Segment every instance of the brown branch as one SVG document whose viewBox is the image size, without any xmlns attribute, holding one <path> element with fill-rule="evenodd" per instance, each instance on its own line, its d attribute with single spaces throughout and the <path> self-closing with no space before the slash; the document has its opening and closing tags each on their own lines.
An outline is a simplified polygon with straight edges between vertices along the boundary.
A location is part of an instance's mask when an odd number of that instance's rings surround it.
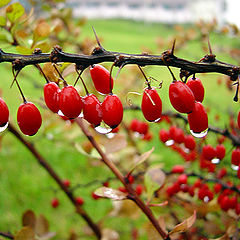
<svg viewBox="0 0 240 240">
<path fill-rule="evenodd" d="M 77 118 L 75 121 L 81 129 L 84 134 L 88 139 L 91 143 L 92 145 L 97 151 L 101 157 L 103 162 L 112 172 L 122 183 L 125 187 L 128 193 L 128 198 L 136 203 L 138 207 L 142 210 L 149 220 L 153 225 L 160 235 L 164 240 L 170 240 L 170 238 L 163 230 L 160 226 L 157 220 L 154 216 L 151 210 L 141 199 L 136 193 L 129 182 L 125 180 L 124 176 L 122 174 L 115 165 L 107 156 L 102 150 L 98 144 L 95 139 L 91 134 L 90 132 L 85 126 L 82 118 Z"/>
<path fill-rule="evenodd" d="M 75 199 L 71 191 L 64 185 L 62 180 L 54 170 L 47 162 L 44 158 L 36 149 L 33 144 L 32 144 L 24 139 L 11 123 L 9 123 L 8 130 L 32 153 L 37 160 L 39 164 L 43 167 L 56 182 L 72 203 L 73 204 L 75 208 L 77 213 L 85 220 L 88 225 L 92 230 L 98 239 L 101 239 L 101 233 L 99 228 L 93 221 L 90 217 L 82 207 L 76 203 Z"/>
<path fill-rule="evenodd" d="M 0 232 L 0 236 L 10 239 L 14 239 L 14 236 L 12 234 L 8 233 Z"/>
<path fill-rule="evenodd" d="M 17 59 L 19 62 L 18 66 L 14 65 L 15 69 L 22 68 L 28 65 L 33 65 L 41 63 L 50 62 L 67 62 L 74 63 L 79 66 L 82 66 L 83 69 L 93 64 L 104 62 L 114 62 L 114 65 L 119 67 L 124 66 L 128 64 L 135 64 L 141 66 L 151 65 L 166 66 L 165 63 L 169 66 L 175 67 L 181 69 L 185 76 L 189 76 L 192 74 L 197 73 L 216 72 L 230 76 L 231 80 L 235 80 L 239 77 L 240 70 L 239 66 L 237 66 L 222 62 L 215 59 L 213 60 L 207 55 L 197 62 L 190 61 L 176 57 L 172 51 L 166 51 L 159 55 L 137 54 L 130 54 L 115 52 L 108 51 L 100 47 L 96 47 L 93 51 L 91 55 L 78 54 L 74 54 L 63 52 L 60 47 L 56 46 L 50 54 L 38 52 L 34 54 L 30 55 L 23 55 L 19 54 L 7 53 L 0 49 L 0 62 L 8 62 L 15 63 Z"/>
</svg>

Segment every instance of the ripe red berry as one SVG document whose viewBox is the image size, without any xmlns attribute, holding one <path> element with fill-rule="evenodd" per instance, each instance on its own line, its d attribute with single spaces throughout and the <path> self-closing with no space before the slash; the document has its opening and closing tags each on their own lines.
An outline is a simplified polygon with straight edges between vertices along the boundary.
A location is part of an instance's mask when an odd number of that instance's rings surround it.
<svg viewBox="0 0 240 240">
<path fill-rule="evenodd" d="M 44 99 L 47 106 L 52 112 L 57 113 L 59 110 L 59 97 L 60 89 L 56 83 L 54 82 L 49 82 L 44 85 Z"/>
<path fill-rule="evenodd" d="M 70 181 L 68 179 L 64 179 L 66 180 L 63 180 L 63 184 L 67 187 L 71 186 L 70 185 Z"/>
<path fill-rule="evenodd" d="M 208 129 L 208 117 L 206 111 L 203 106 L 200 102 L 195 102 L 195 104 L 192 113 L 188 114 L 188 120 L 190 127 L 191 130 L 195 133 L 199 133 L 203 132 Z"/>
<path fill-rule="evenodd" d="M 109 182 L 107 180 L 105 183 L 104 181 L 102 185 L 106 187 L 109 187 Z"/>
<path fill-rule="evenodd" d="M 137 194 L 137 195 L 141 195 L 143 191 L 143 186 L 139 184 L 138 184 L 135 189 L 135 190 Z"/>
<path fill-rule="evenodd" d="M 181 184 L 187 184 L 187 180 L 188 178 L 186 174 L 181 174 L 178 178 L 178 183 Z"/>
<path fill-rule="evenodd" d="M 101 197 L 97 195 L 93 192 L 91 194 L 92 198 L 96 200 L 100 198 L 101 198 Z"/>
<path fill-rule="evenodd" d="M 53 208 L 57 208 L 59 205 L 59 200 L 57 198 L 53 198 L 51 202 L 51 205 Z"/>
<path fill-rule="evenodd" d="M 106 96 L 102 104 L 103 120 L 106 124 L 112 128 L 116 128 L 121 122 L 123 117 L 123 107 L 121 101 L 117 95 L 113 94 L 110 94 Z"/>
<path fill-rule="evenodd" d="M 128 178 L 128 180 L 129 184 L 133 184 L 134 182 L 134 176 L 133 175 L 129 175 Z"/>
<path fill-rule="evenodd" d="M 41 115 L 38 109 L 34 104 L 30 102 L 26 102 L 26 103 L 21 104 L 18 109 L 17 116 L 17 121 L 21 131 L 26 135 L 27 135 L 31 136 L 36 134 L 40 127 L 41 127 L 42 121 Z"/>
<path fill-rule="evenodd" d="M 184 138 L 185 139 L 183 130 L 180 128 L 176 128 L 176 130 L 172 138 L 176 143 L 180 144 L 184 142 Z"/>
<path fill-rule="evenodd" d="M 196 101 L 201 102 L 203 101 L 204 97 L 204 88 L 200 79 L 198 78 L 189 78 L 187 82 L 187 86 L 191 89 L 194 95 Z"/>
<path fill-rule="evenodd" d="M 76 204 L 81 205 L 85 204 L 84 203 L 84 201 L 81 197 L 77 197 L 75 198 Z"/>
<path fill-rule="evenodd" d="M 93 94 L 89 94 L 82 98 L 83 102 L 83 116 L 88 122 L 92 124 L 96 127 L 96 126 L 100 125 L 100 124 L 102 120 L 102 107 L 100 102 L 97 97 Z"/>
<path fill-rule="evenodd" d="M 142 101 L 141 106 L 142 112 L 146 120 L 150 121 L 151 122 L 160 120 L 162 112 L 162 103 L 161 99 L 158 94 L 155 88 L 153 87 L 149 88 L 146 88 L 144 89 Z"/>
<path fill-rule="evenodd" d="M 184 171 L 184 167 L 181 165 L 177 165 L 173 166 L 173 167 L 171 171 L 173 173 L 183 173 Z"/>
<path fill-rule="evenodd" d="M 81 98 L 76 89 L 72 86 L 66 86 L 61 90 L 59 98 L 59 108 L 65 116 L 71 119 L 73 119 L 79 116 L 83 107 L 83 103 Z"/>
<path fill-rule="evenodd" d="M 196 143 L 194 137 L 191 135 L 186 135 L 184 141 L 184 143 L 185 147 L 192 151 L 193 150 L 195 149 L 196 145 Z"/>
<path fill-rule="evenodd" d="M 203 145 L 202 153 L 203 157 L 207 160 L 211 161 L 212 159 L 216 157 L 216 152 L 214 148 L 210 145 L 205 145 L 204 147 Z"/>
<path fill-rule="evenodd" d="M 231 163 L 234 165 L 238 166 L 240 163 L 240 150 L 238 147 L 236 150 L 235 148 L 232 152 L 231 159 Z"/>
<path fill-rule="evenodd" d="M 5 102 L 1 97 L 0 99 L 0 127 L 1 127 L 5 126 L 8 121 L 9 117 L 9 110 L 6 103 Z"/>
<path fill-rule="evenodd" d="M 111 76 L 111 90 L 110 87 L 110 73 L 107 69 L 102 66 L 98 64 L 96 64 L 90 67 L 90 74 L 93 81 L 95 87 L 97 91 L 103 94 L 108 94 L 112 92 L 113 84 L 113 80 Z"/>
<path fill-rule="evenodd" d="M 226 150 L 224 146 L 225 145 L 219 144 L 216 146 L 216 157 L 221 160 L 225 157 Z"/>
<path fill-rule="evenodd" d="M 226 168 L 221 168 L 218 173 L 217 176 L 217 178 L 221 179 L 222 178 L 227 174 L 227 172 Z"/>
<path fill-rule="evenodd" d="M 169 95 L 170 101 L 172 105 L 178 112 L 183 113 L 190 113 L 193 111 L 194 107 L 195 98 L 192 91 L 191 90 L 186 84 L 180 81 L 174 81 L 170 84 L 169 91 Z"/>
<path fill-rule="evenodd" d="M 169 139 L 169 132 L 167 130 L 163 129 L 162 128 L 159 132 L 159 139 L 164 143 L 168 141 Z"/>
</svg>

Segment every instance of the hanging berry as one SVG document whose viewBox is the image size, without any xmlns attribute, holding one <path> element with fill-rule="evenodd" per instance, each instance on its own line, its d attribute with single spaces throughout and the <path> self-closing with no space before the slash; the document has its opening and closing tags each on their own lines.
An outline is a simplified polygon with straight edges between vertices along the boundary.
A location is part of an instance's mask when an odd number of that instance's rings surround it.
<svg viewBox="0 0 240 240">
<path fill-rule="evenodd" d="M 19 127 L 23 134 L 31 136 L 35 135 L 38 131 L 41 126 L 42 122 L 41 114 L 40 113 L 38 109 L 33 103 L 29 102 L 23 102 L 19 107 L 17 113 L 17 120 Z"/>
<path fill-rule="evenodd" d="M 60 89 L 56 83 L 54 82 L 49 82 L 44 85 L 44 99 L 47 106 L 52 112 L 57 113 L 59 110 L 59 99 Z"/>
<path fill-rule="evenodd" d="M 240 112 L 239 110 L 237 121 L 238 126 L 240 129 Z"/>
<path fill-rule="evenodd" d="M 141 106 L 142 112 L 146 120 L 150 121 L 151 122 L 160 120 L 162 112 L 162 103 L 161 99 L 158 94 L 155 88 L 150 86 L 146 88 L 145 87 L 143 94 L 142 102 Z"/>
<path fill-rule="evenodd" d="M 169 91 L 169 95 L 170 101 L 172 105 L 178 112 L 183 113 L 191 113 L 193 110 L 194 106 L 195 98 L 192 91 L 191 90 L 186 84 L 180 81 L 174 81 L 170 84 Z"/>
<path fill-rule="evenodd" d="M 112 128 L 116 128 L 121 122 L 123 117 L 123 107 L 121 101 L 117 95 L 113 94 L 110 94 L 106 96 L 102 104 L 103 120 L 106 124 Z"/>
<path fill-rule="evenodd" d="M 208 124 L 208 118 L 206 110 L 200 102 L 195 102 L 195 104 L 192 113 L 188 114 L 188 120 L 191 132 L 194 136 L 199 137 L 203 137 L 207 134 Z"/>
<path fill-rule="evenodd" d="M 107 69 L 102 66 L 98 64 L 97 64 L 90 66 L 90 74 L 94 84 L 96 90 L 101 93 L 104 94 L 108 94 L 112 92 L 113 86 L 113 80 L 112 76 L 110 79 L 110 73 Z M 111 78 L 111 83 L 110 81 Z"/>
<path fill-rule="evenodd" d="M 77 91 L 74 87 L 69 85 L 70 86 L 66 86 L 61 90 L 59 98 L 59 108 L 65 116 L 71 119 L 78 117 L 81 112 L 83 107 L 83 103 L 81 98 Z"/>
<path fill-rule="evenodd" d="M 5 102 L 1 97 L 0 99 L 0 127 L 2 127 L 6 125 L 8 121 L 9 117 L 9 110 L 6 103 Z"/>
<path fill-rule="evenodd" d="M 83 117 L 90 123 L 94 125 L 94 127 L 99 126 L 102 120 L 102 107 L 100 102 L 97 97 L 93 94 L 89 94 L 82 98 L 83 102 Z"/>
<path fill-rule="evenodd" d="M 188 79 L 187 84 L 187 85 L 192 91 L 194 95 L 196 101 L 201 102 L 203 101 L 204 97 L 204 88 L 200 79 L 198 78 L 193 77 L 193 78 Z"/>
</svg>

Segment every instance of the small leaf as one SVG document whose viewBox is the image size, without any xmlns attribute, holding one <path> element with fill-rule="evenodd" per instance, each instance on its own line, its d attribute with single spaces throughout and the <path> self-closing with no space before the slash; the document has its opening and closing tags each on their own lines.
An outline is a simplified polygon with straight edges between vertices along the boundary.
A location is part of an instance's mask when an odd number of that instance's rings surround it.
<svg viewBox="0 0 240 240">
<path fill-rule="evenodd" d="M 37 25 L 34 30 L 34 36 L 33 34 L 34 40 L 34 42 L 38 41 L 38 40 L 43 38 L 48 37 L 51 32 L 51 30 L 49 24 L 45 21 L 40 21 Z"/>
<path fill-rule="evenodd" d="M 118 190 L 105 187 L 100 187 L 102 188 L 98 188 L 94 193 L 97 195 L 101 197 L 109 198 L 115 200 L 122 200 L 127 199 L 127 193 L 124 193 Z"/>
<path fill-rule="evenodd" d="M 2 28 L 0 28 L 0 42 L 6 42 L 11 43 L 13 40 L 12 36 L 6 29 Z"/>
<path fill-rule="evenodd" d="M 79 143 L 75 143 L 75 145 L 74 145 L 77 150 L 77 151 L 86 156 L 93 159 L 101 159 L 101 157 L 97 151 L 96 149 L 92 149 L 90 153 L 87 153 L 82 147 Z"/>
<path fill-rule="evenodd" d="M 40 48 L 41 49 L 43 53 L 45 53 L 49 52 L 51 48 L 48 41 L 39 41 L 41 42 L 36 42 L 38 43 L 34 45 L 34 50 L 36 48 Z"/>
<path fill-rule="evenodd" d="M 14 238 L 14 240 L 36 240 L 35 238 L 35 234 L 32 228 L 28 226 L 27 227 L 23 227 L 16 235 Z"/>
<path fill-rule="evenodd" d="M 114 230 L 105 228 L 105 230 L 104 228 L 102 232 L 102 236 L 101 240 L 116 240 L 120 239 L 120 238 L 119 234 L 115 231 Z"/>
<path fill-rule="evenodd" d="M 144 183 L 146 187 L 147 191 L 148 202 L 149 201 L 152 199 L 154 192 L 158 189 L 164 184 L 165 180 L 166 177 L 164 172 L 161 169 L 157 168 L 151 168 L 145 173 L 144 178 Z"/>
<path fill-rule="evenodd" d="M 196 219 L 196 211 L 194 211 L 194 214 L 185 220 L 181 223 L 175 226 L 171 232 L 168 234 L 171 235 L 175 233 L 178 233 L 185 232 L 193 225 Z"/>
<path fill-rule="evenodd" d="M 153 146 L 152 149 L 142 154 L 141 153 L 141 157 L 140 155 L 137 160 L 136 160 L 134 165 L 130 171 L 130 175 L 135 169 L 135 168 L 147 160 L 150 155 L 151 155 L 155 148 Z"/>
<path fill-rule="evenodd" d="M 23 214 L 22 219 L 22 225 L 24 226 L 28 226 L 32 228 L 33 229 L 34 229 L 36 221 L 36 218 L 34 212 L 30 210 L 28 210 Z"/>
<path fill-rule="evenodd" d="M 5 6 L 10 3 L 11 0 L 1 0 L 0 3 L 0 7 L 1 9 L 4 5 Z"/>
<path fill-rule="evenodd" d="M 18 2 L 17 2 L 15 3 L 14 3 L 8 6 L 6 9 L 7 18 L 13 23 L 17 21 L 25 12 L 25 10 L 23 6 Z"/>
<path fill-rule="evenodd" d="M 113 138 L 109 139 L 108 139 L 102 143 L 105 148 L 105 153 L 107 154 L 116 152 L 121 150 L 125 148 L 126 148 L 127 144 L 126 138 L 125 135 L 120 134 L 116 134 Z"/>
<path fill-rule="evenodd" d="M 43 236 L 47 233 L 48 233 L 49 229 L 49 225 L 47 219 L 42 215 L 41 215 L 37 218 L 35 228 L 35 232 L 38 236 L 42 237 Z"/>
<path fill-rule="evenodd" d="M 6 25 L 6 18 L 2 16 L 0 16 L 0 25 L 1 27 Z"/>
<path fill-rule="evenodd" d="M 54 232 L 49 232 L 40 237 L 38 237 L 38 240 L 48 240 L 56 236 L 56 233 Z"/>
</svg>

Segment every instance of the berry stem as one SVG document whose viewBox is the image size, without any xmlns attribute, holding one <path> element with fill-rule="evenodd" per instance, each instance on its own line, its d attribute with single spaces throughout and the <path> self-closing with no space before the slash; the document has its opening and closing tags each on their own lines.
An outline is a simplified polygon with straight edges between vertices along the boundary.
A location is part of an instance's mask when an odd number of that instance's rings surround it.
<svg viewBox="0 0 240 240">
<path fill-rule="evenodd" d="M 57 68 L 55 64 L 53 62 L 53 66 L 57 72 L 59 76 L 63 82 L 65 86 L 69 85 L 67 83 L 60 72 Z"/>
<path fill-rule="evenodd" d="M 147 83 L 148 87 L 148 89 L 151 89 L 150 81 L 149 80 L 144 72 L 140 66 L 138 64 L 138 67 L 143 75 Z"/>
<path fill-rule="evenodd" d="M 12 83 L 12 85 L 15 81 L 17 85 L 17 86 L 22 97 L 24 103 L 27 103 L 27 101 L 24 95 L 18 82 L 17 79 L 18 73 L 19 75 L 20 70 L 17 70 L 16 74 L 14 73 L 14 69 L 12 69 L 12 74 L 13 72 L 14 79 Z"/>
<path fill-rule="evenodd" d="M 170 68 L 166 62 L 163 56 L 162 59 L 162 60 L 167 67 L 173 79 L 173 82 L 176 82 L 177 80 L 175 76 Z"/>
<path fill-rule="evenodd" d="M 76 71 L 78 75 L 78 76 L 74 84 L 74 88 L 77 83 L 79 79 L 80 79 L 84 87 L 86 94 L 87 95 L 89 95 L 89 92 L 83 79 L 81 76 L 82 72 L 83 73 L 84 69 L 82 70 L 81 70 L 80 74 L 79 71 L 77 69 L 76 67 Z"/>
<path fill-rule="evenodd" d="M 36 68 L 37 67 L 44 77 L 47 83 L 49 83 L 50 82 L 43 71 L 39 64 L 35 64 Z"/>
<path fill-rule="evenodd" d="M 112 86 L 111 82 L 112 76 L 113 66 L 114 68 L 115 63 L 113 63 L 110 69 L 110 75 L 109 79 L 110 83 L 109 82 L 110 88 L 110 94 L 112 94 Z"/>
</svg>

